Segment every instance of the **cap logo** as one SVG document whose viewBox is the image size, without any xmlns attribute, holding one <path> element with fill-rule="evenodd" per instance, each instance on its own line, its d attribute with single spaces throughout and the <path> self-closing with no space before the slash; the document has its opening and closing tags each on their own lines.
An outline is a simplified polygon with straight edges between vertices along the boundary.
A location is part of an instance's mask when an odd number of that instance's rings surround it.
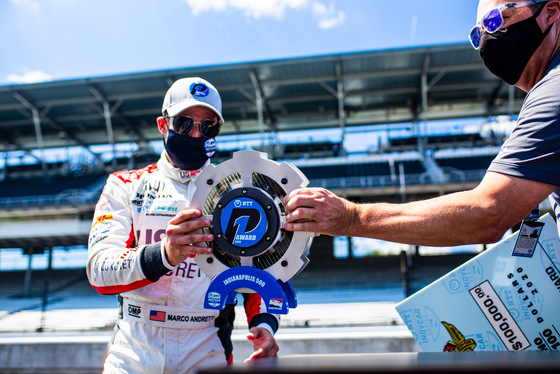
<svg viewBox="0 0 560 374">
<path fill-rule="evenodd" d="M 210 91 L 206 85 L 201 83 L 192 83 L 189 89 L 190 89 L 191 96 L 192 95 L 196 97 L 206 97 L 209 93 Z"/>
</svg>

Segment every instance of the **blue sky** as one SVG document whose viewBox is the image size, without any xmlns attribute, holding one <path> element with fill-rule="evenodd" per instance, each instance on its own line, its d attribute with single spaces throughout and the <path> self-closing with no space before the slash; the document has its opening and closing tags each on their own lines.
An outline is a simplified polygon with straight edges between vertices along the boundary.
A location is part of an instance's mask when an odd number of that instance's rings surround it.
<svg viewBox="0 0 560 374">
<path fill-rule="evenodd" d="M 0 0 L 0 85 L 133 73 L 188 67 L 376 50 L 465 42 L 467 33 L 475 22 L 477 0 L 260 0 Z"/>
</svg>

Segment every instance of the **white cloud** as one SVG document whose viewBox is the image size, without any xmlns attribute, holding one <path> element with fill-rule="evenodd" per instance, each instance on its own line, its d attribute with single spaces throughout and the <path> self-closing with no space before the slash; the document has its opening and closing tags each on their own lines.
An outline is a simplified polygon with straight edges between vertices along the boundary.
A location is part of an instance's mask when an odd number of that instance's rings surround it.
<svg viewBox="0 0 560 374">
<path fill-rule="evenodd" d="M 194 15 L 197 15 L 204 11 L 225 11 L 231 8 L 243 11 L 246 17 L 254 19 L 259 19 L 265 17 L 274 18 L 279 20 L 283 18 L 286 9 L 299 9 L 306 6 L 309 0 L 228 0 L 214 0 L 210 1 L 190 0 L 184 0 L 191 8 Z"/>
<path fill-rule="evenodd" d="M 343 24 L 345 20 L 345 13 L 341 10 L 337 10 L 332 2 L 328 7 L 323 3 L 315 1 L 312 5 L 312 12 L 314 16 L 318 21 L 318 26 L 321 28 L 326 29 L 338 26 Z"/>
<path fill-rule="evenodd" d="M 205 11 L 223 11 L 227 9 L 228 5 L 228 1 L 226 0 L 201 1 L 198 0 L 183 0 L 191 7 L 193 15 L 197 15 Z"/>
<path fill-rule="evenodd" d="M 316 0 L 214 0 L 210 1 L 190 0 L 184 0 L 191 8 L 193 14 L 198 15 L 203 12 L 208 11 L 212 11 L 219 12 L 231 9 L 243 11 L 246 18 L 251 19 L 272 18 L 278 20 L 283 20 L 286 10 L 303 10 L 310 9 L 320 28 L 330 28 L 342 24 L 345 19 L 345 15 L 343 11 L 335 9 L 333 2 L 328 7 L 324 4 Z"/>
<path fill-rule="evenodd" d="M 6 81 L 20 84 L 37 83 L 41 82 L 52 81 L 52 76 L 42 71 L 37 70 L 35 71 L 30 71 L 26 70 L 23 74 L 10 74 L 6 77 Z"/>
</svg>

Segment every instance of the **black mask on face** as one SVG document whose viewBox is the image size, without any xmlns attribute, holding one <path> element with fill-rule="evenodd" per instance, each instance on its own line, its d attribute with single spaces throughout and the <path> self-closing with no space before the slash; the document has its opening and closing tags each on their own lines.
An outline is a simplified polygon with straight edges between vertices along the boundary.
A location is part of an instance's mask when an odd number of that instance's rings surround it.
<svg viewBox="0 0 560 374">
<path fill-rule="evenodd" d="M 499 30 L 492 34 L 485 32 L 482 34 L 479 52 L 482 59 L 487 68 L 495 75 L 504 80 L 508 84 L 513 85 L 519 80 L 528 62 L 549 32 L 552 25 L 543 33 L 536 19 L 546 4 L 545 4 L 531 17 L 522 21 L 513 24 L 502 30 Z"/>
<path fill-rule="evenodd" d="M 173 165 L 183 170 L 196 170 L 202 167 L 206 162 L 214 153 L 216 149 L 216 142 L 214 138 L 194 137 L 184 134 L 180 134 L 169 128 L 165 147 L 168 157 Z"/>
</svg>

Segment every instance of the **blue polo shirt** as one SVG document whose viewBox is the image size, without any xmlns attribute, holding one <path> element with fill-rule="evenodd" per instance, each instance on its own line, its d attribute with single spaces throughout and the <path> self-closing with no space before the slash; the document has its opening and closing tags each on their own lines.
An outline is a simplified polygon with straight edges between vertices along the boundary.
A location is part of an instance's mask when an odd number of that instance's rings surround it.
<svg viewBox="0 0 560 374">
<path fill-rule="evenodd" d="M 528 93 L 521 108 L 516 126 L 511 135 L 504 143 L 498 155 L 487 170 L 490 171 L 560 186 L 560 52 L 553 59 L 544 76 Z M 550 197 L 557 217 L 560 217 L 560 187 Z"/>
</svg>

